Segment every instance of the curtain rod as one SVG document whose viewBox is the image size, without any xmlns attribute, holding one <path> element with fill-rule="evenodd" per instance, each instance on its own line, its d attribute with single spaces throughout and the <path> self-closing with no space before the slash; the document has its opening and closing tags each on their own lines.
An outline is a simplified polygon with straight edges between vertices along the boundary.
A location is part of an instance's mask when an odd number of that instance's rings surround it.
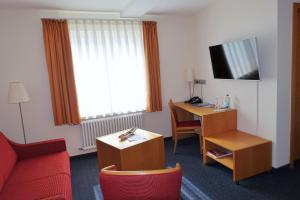
<svg viewBox="0 0 300 200">
<path fill-rule="evenodd" d="M 58 19 L 73 20 L 101 20 L 116 21 L 143 21 L 143 19 L 135 18 L 122 18 L 118 19 L 114 18 L 110 19 L 111 18 L 58 18 Z"/>
<path fill-rule="evenodd" d="M 89 17 L 91 18 L 87 17 L 80 17 L 76 18 L 72 17 L 43 17 L 40 19 L 55 19 L 60 20 L 58 19 L 65 20 L 101 20 L 118 21 L 129 21 L 127 20 L 132 21 L 147 21 L 147 19 L 137 18 L 101 18 Z M 155 21 L 157 20 L 152 20 Z"/>
<path fill-rule="evenodd" d="M 50 19 L 62 19 L 69 20 L 88 19 L 109 20 L 127 20 L 148 21 L 157 21 L 156 19 L 151 19 L 152 17 L 156 18 L 156 16 L 154 15 L 145 15 L 140 17 L 121 17 L 119 12 L 115 12 L 87 11 L 81 11 L 61 10 L 60 10 L 38 9 L 40 10 L 37 11 L 40 12 L 40 16 L 41 18 Z M 151 18 L 150 19 L 146 19 L 149 18 Z"/>
<path fill-rule="evenodd" d="M 120 19 L 112 18 L 114 19 L 106 18 L 72 18 L 60 17 L 62 18 L 58 17 L 43 17 L 40 19 L 49 19 L 66 20 L 99 20 L 116 21 L 140 21 L 138 22 L 147 21 L 158 21 L 156 20 L 152 20 L 152 19 L 150 20 L 138 18 L 118 18 Z"/>
</svg>

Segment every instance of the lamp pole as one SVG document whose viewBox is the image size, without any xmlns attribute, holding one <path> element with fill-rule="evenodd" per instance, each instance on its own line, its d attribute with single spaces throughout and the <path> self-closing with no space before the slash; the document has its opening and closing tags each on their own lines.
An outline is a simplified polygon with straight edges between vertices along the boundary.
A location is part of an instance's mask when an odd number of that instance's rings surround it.
<svg viewBox="0 0 300 200">
<path fill-rule="evenodd" d="M 187 75 L 186 73 L 187 77 L 187 81 L 189 86 L 189 94 L 190 98 L 192 98 L 194 91 L 194 74 L 193 69 L 187 69 Z"/>
<path fill-rule="evenodd" d="M 192 97 L 193 94 L 192 93 L 192 87 L 193 83 L 190 81 L 188 82 L 189 86 L 189 95 L 191 99 Z"/>
<path fill-rule="evenodd" d="M 23 134 L 24 140 L 25 145 L 27 142 L 26 141 L 26 137 L 24 125 L 23 117 L 22 112 L 21 103 L 17 103 L 19 104 L 19 109 L 21 120 Z"/>
</svg>

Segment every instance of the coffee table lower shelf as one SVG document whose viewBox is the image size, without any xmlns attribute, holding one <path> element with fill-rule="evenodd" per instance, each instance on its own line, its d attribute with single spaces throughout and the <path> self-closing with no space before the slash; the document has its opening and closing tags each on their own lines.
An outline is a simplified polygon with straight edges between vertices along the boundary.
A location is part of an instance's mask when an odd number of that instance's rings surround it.
<svg viewBox="0 0 300 200">
<path fill-rule="evenodd" d="M 205 155 L 208 157 L 214 160 L 215 161 L 220 163 L 230 169 L 233 170 L 233 159 L 232 155 L 220 158 L 215 158 L 209 155 Z"/>
<path fill-rule="evenodd" d="M 236 130 L 203 137 L 203 160 L 204 164 L 212 163 L 213 162 L 217 162 L 232 170 L 233 172 L 233 181 L 237 182 L 241 180 L 258 174 L 272 169 L 272 142 L 268 140 L 259 137 L 243 132 Z M 215 158 L 207 154 L 208 151 L 220 147 L 228 150 L 232 152 L 232 155 L 221 158 Z"/>
</svg>

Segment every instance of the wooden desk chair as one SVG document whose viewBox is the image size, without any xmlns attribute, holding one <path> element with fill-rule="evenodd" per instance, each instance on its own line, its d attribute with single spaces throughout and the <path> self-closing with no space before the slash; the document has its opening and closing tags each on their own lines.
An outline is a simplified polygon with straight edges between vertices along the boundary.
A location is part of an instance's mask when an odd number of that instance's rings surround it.
<svg viewBox="0 0 300 200">
<path fill-rule="evenodd" d="M 179 121 L 178 120 L 177 115 L 173 101 L 170 98 L 169 105 L 171 116 L 172 126 L 172 130 L 174 133 L 174 141 L 175 139 L 174 148 L 174 153 L 176 153 L 176 149 L 178 140 L 178 135 L 183 134 L 198 133 L 201 147 L 202 149 L 202 139 L 200 133 L 201 128 L 201 124 L 200 120 Z"/>
<path fill-rule="evenodd" d="M 171 200 L 180 200 L 180 193 L 182 177 L 182 173 L 180 165 L 177 162 L 176 167 L 172 168 L 156 170 L 138 171 L 116 171 L 116 166 L 114 165 L 107 167 L 102 169 L 99 175 L 100 187 L 101 187 L 104 199 L 115 200 L 146 200 L 153 199 L 162 200 L 166 199 Z"/>
</svg>

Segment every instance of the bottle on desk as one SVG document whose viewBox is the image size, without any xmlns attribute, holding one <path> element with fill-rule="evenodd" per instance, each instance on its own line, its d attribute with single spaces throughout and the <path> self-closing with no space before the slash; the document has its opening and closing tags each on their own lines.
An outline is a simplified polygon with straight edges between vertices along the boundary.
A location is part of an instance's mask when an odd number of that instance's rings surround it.
<svg viewBox="0 0 300 200">
<path fill-rule="evenodd" d="M 228 93 L 225 97 L 224 104 L 224 108 L 229 109 L 231 104 L 231 99 Z"/>
</svg>

